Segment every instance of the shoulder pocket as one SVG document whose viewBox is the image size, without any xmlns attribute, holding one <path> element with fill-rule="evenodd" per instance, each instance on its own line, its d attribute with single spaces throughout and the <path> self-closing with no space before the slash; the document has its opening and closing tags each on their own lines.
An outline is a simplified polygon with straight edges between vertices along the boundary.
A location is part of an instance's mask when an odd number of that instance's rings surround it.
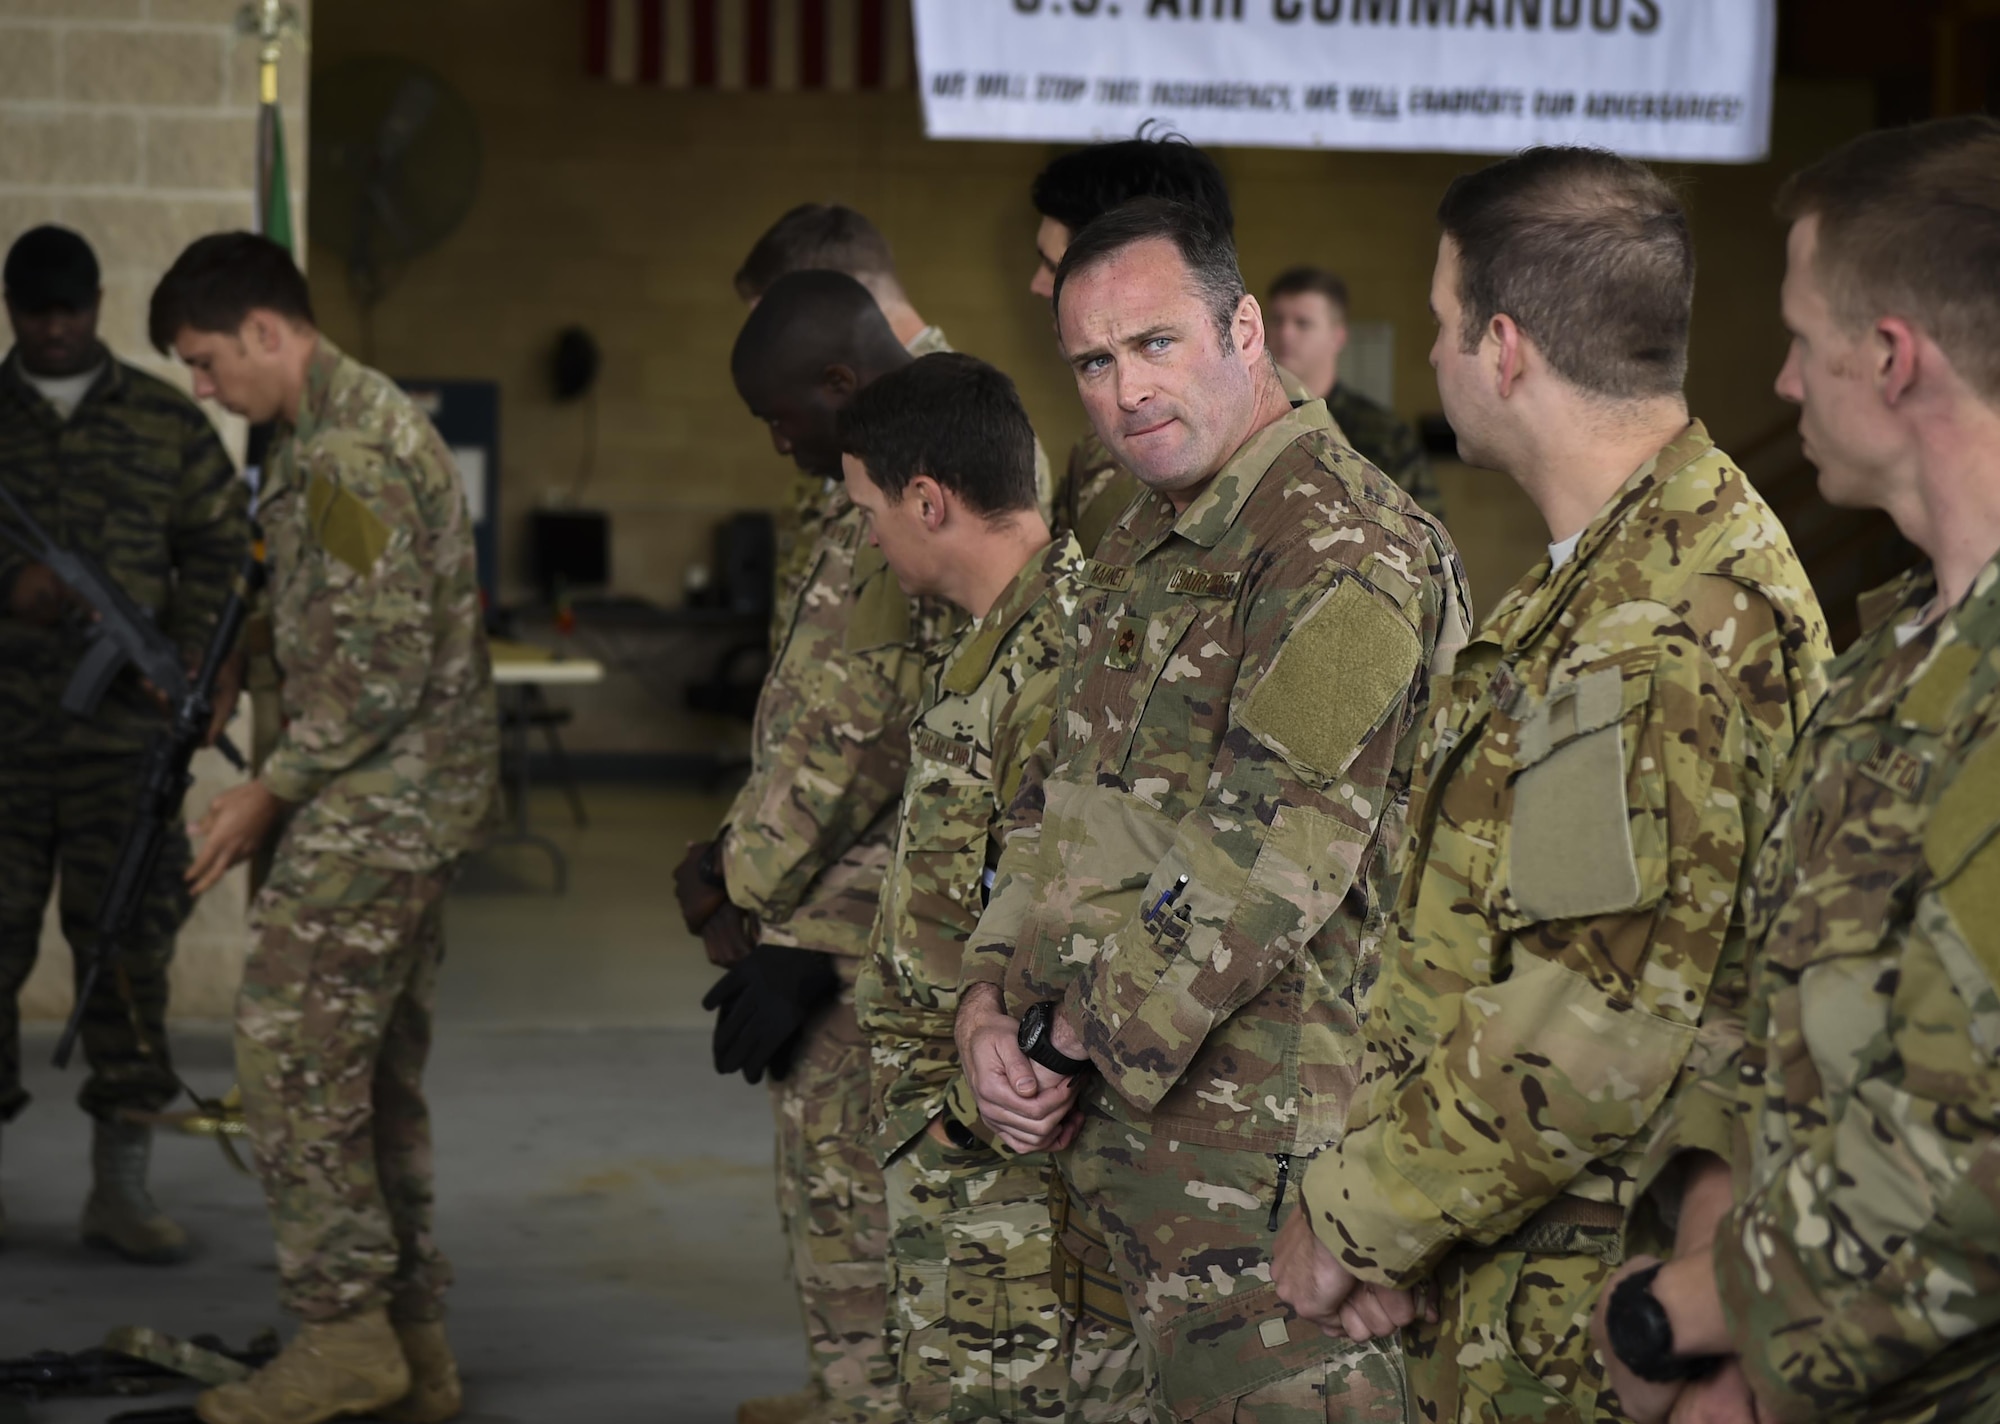
<svg viewBox="0 0 2000 1424">
<path fill-rule="evenodd" d="M 1934 806 L 1923 841 L 1925 864 L 1933 879 L 1933 892 L 1951 922 L 1931 937 L 1940 960 L 1969 1009 L 1973 1039 L 1989 1057 L 2000 1058 L 2000 735 L 1991 735 L 1965 763 Z"/>
<path fill-rule="evenodd" d="M 1350 764 L 1369 735 L 1412 686 L 1422 651 L 1421 644 L 1406 619 L 1355 578 L 1342 578 L 1287 634 L 1276 657 L 1245 700 L 1238 719 L 1246 731 L 1284 758 L 1300 775 L 1323 785 L 1337 778 Z"/>
<path fill-rule="evenodd" d="M 1633 910 L 1659 897 L 1664 887 L 1642 873 L 1631 824 L 1628 759 L 1634 755 L 1637 730 L 1626 732 L 1627 713 L 1643 712 L 1650 695 L 1651 675 L 1609 666 L 1552 687 L 1545 699 L 1528 710 L 1520 725 L 1516 771 L 1513 778 L 1508 891 L 1525 924 Z"/>
<path fill-rule="evenodd" d="M 911 630 L 909 602 L 876 547 L 865 544 L 855 552 L 851 583 L 852 607 L 843 638 L 843 651 L 854 653 L 908 643 Z"/>
</svg>

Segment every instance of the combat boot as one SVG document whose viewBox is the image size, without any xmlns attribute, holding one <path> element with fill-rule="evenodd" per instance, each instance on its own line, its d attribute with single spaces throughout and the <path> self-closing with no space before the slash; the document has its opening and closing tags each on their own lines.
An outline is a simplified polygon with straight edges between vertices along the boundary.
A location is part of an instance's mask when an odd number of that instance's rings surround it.
<svg viewBox="0 0 2000 1424">
<path fill-rule="evenodd" d="M 157 1209 L 146 1186 L 152 1131 L 144 1125 L 93 1119 L 93 1188 L 82 1216 L 81 1229 L 85 1242 L 114 1250 L 132 1261 L 150 1264 L 170 1264 L 186 1260 L 191 1250 L 187 1232 Z"/>
<path fill-rule="evenodd" d="M 203 1391 L 194 1409 L 204 1424 L 318 1424 L 343 1416 L 372 1415 L 410 1393 L 411 1374 L 385 1310 L 377 1309 L 335 1321 L 307 1324 L 276 1358 L 248 1380 Z"/>
<path fill-rule="evenodd" d="M 394 1329 L 409 1369 L 412 1387 L 400 1402 L 379 1411 L 380 1418 L 393 1424 L 441 1424 L 458 1416 L 462 1407 L 462 1387 L 456 1363 L 441 1322 L 398 1323 Z"/>
<path fill-rule="evenodd" d="M 737 1424 L 804 1424 L 818 1418 L 822 1412 L 823 1399 L 817 1387 L 810 1386 L 790 1394 L 753 1398 L 740 1404 L 737 1413 Z"/>
</svg>

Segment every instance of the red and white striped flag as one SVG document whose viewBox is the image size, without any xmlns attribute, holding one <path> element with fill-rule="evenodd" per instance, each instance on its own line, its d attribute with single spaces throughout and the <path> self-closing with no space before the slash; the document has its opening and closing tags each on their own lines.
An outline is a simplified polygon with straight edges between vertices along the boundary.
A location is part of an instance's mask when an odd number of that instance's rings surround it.
<svg viewBox="0 0 2000 1424">
<path fill-rule="evenodd" d="M 736 90 L 866 90 L 914 88 L 915 62 L 908 0 L 585 0 L 585 68 L 591 78 L 655 87 Z"/>
</svg>

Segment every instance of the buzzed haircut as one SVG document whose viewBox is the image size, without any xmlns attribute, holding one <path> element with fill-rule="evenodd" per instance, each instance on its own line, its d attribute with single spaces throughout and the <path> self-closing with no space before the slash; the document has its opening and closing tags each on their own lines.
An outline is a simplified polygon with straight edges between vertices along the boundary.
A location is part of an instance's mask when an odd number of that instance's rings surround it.
<svg viewBox="0 0 2000 1424">
<path fill-rule="evenodd" d="M 155 288 L 149 305 L 148 335 L 155 348 L 164 356 L 181 330 L 231 334 L 238 332 L 253 310 L 267 310 L 299 323 L 315 324 L 307 283 L 289 250 L 271 239 L 244 231 L 213 234 L 196 240 L 182 252 Z"/>
<path fill-rule="evenodd" d="M 768 389 L 774 384 L 797 388 L 815 382 L 829 366 L 841 365 L 870 376 L 907 362 L 908 356 L 869 291 L 845 273 L 815 269 L 785 275 L 773 283 L 747 318 L 732 350 L 731 369 L 739 389 Z"/>
<path fill-rule="evenodd" d="M 1053 305 L 1059 319 L 1062 292 L 1067 282 L 1077 274 L 1108 261 L 1127 248 L 1146 240 L 1166 240 L 1175 247 L 1218 330 L 1224 351 L 1233 350 L 1233 321 L 1246 291 L 1232 237 L 1201 210 L 1170 200 L 1150 198 L 1127 203 L 1092 222 L 1073 238 L 1055 275 Z"/>
<path fill-rule="evenodd" d="M 1281 273 L 1272 284 L 1269 295 L 1273 301 L 1284 296 L 1315 294 L 1325 297 L 1333 306 L 1339 318 L 1344 321 L 1348 312 L 1349 292 L 1345 279 L 1326 269 L 1313 266 L 1296 266 Z"/>
<path fill-rule="evenodd" d="M 962 353 L 935 353 L 881 377 L 858 392 L 839 417 L 838 436 L 842 452 L 857 457 L 890 501 L 899 502 L 912 479 L 925 474 L 958 496 L 976 513 L 992 518 L 1037 508 L 1034 433 L 1013 381 L 991 365 Z"/>
<path fill-rule="evenodd" d="M 1507 314 L 1534 342 L 1557 373 L 1582 390 L 1619 400 L 1678 395 L 1685 380 L 1695 274 L 1694 248 L 1682 205 L 1666 182 L 1644 165 L 1605 150 L 1585 147 L 1536 147 L 1454 180 L 1438 208 L 1438 222 L 1459 251 L 1462 349 L 1475 351 L 1494 315 Z"/>
<path fill-rule="evenodd" d="M 1177 133 L 1150 136 L 1143 130 L 1138 138 L 1089 145 L 1053 159 L 1032 182 L 1031 199 L 1038 212 L 1065 225 L 1073 235 L 1106 213 L 1135 199 L 1151 197 L 1175 200 L 1205 212 L 1212 226 L 1233 235 L 1233 209 L 1224 177 L 1210 156 Z"/>
<path fill-rule="evenodd" d="M 2000 402 L 2000 120 L 1976 114 L 1865 134 L 1789 178 L 1778 193 L 1777 212 L 1786 222 L 1818 217 L 1815 269 L 1837 318 L 1850 329 L 1862 328 L 1885 315 L 1901 315 L 1929 333 L 1970 385 L 1989 403 Z"/>
<path fill-rule="evenodd" d="M 758 240 L 734 276 L 734 286 L 741 300 L 760 299 L 775 281 L 789 273 L 816 269 L 838 271 L 857 278 L 897 276 L 890 244 L 870 220 L 850 207 L 829 203 L 805 203 L 786 211 Z"/>
</svg>

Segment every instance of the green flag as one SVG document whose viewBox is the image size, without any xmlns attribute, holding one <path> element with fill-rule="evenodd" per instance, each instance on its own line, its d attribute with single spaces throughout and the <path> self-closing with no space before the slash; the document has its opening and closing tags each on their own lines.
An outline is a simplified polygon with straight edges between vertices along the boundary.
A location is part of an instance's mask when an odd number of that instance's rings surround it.
<svg viewBox="0 0 2000 1424">
<path fill-rule="evenodd" d="M 275 104 L 263 105 L 263 113 L 268 116 L 269 134 L 268 160 L 259 215 L 264 234 L 289 250 L 296 252 L 281 109 Z"/>
</svg>

